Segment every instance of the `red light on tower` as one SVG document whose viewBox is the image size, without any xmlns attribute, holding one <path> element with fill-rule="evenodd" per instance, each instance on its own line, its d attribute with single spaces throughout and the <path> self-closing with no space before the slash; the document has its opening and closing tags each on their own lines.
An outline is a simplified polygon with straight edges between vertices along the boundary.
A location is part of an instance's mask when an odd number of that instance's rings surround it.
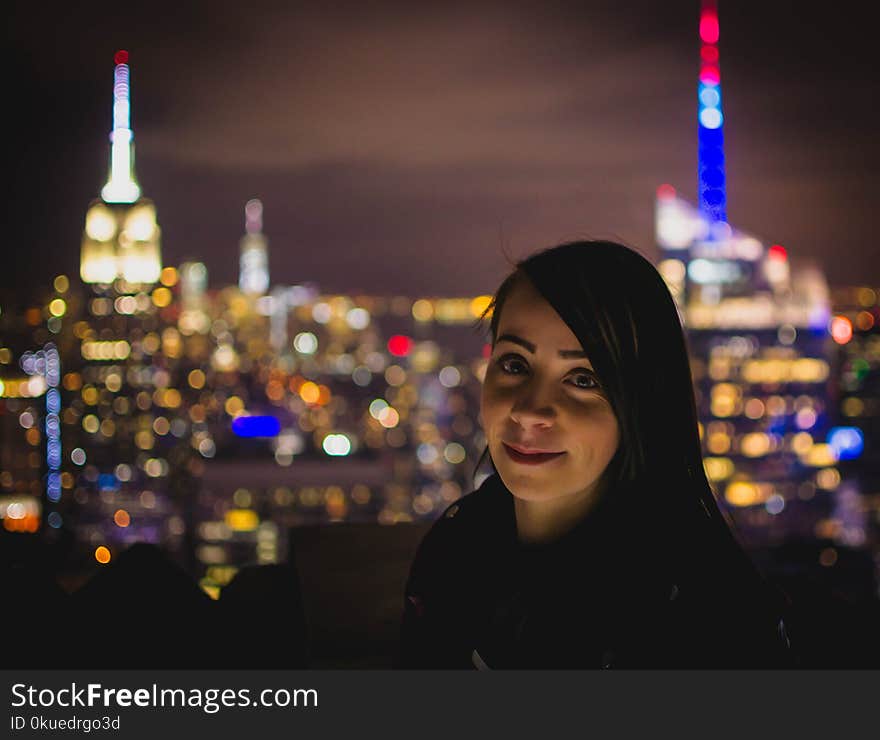
<svg viewBox="0 0 880 740">
<path fill-rule="evenodd" d="M 410 353 L 412 346 L 412 339 L 403 335 L 393 335 L 388 341 L 387 345 L 389 353 L 397 357 L 404 357 Z"/>
<path fill-rule="evenodd" d="M 114 63 L 117 65 L 126 64 L 128 63 L 129 55 L 126 50 L 120 50 L 115 53 L 114 59 Z"/>
<path fill-rule="evenodd" d="M 675 188 L 671 185 L 666 183 L 660 185 L 657 189 L 656 194 L 657 198 L 662 200 L 666 200 L 674 198 L 676 194 Z"/>
<path fill-rule="evenodd" d="M 707 44 L 716 44 L 719 39 L 719 25 L 716 11 L 711 8 L 706 8 L 701 15 L 699 30 L 701 40 Z"/>
<path fill-rule="evenodd" d="M 703 45 L 701 48 L 701 57 L 704 62 L 717 63 L 719 59 L 719 52 L 716 46 L 709 45 Z"/>
<path fill-rule="evenodd" d="M 700 74 L 700 81 L 706 85 L 716 85 L 720 84 L 720 71 L 718 66 L 713 64 L 704 64 L 701 69 Z"/>
<path fill-rule="evenodd" d="M 787 250 L 783 246 L 778 244 L 773 244 L 768 250 L 768 258 L 783 261 L 787 260 Z"/>
</svg>

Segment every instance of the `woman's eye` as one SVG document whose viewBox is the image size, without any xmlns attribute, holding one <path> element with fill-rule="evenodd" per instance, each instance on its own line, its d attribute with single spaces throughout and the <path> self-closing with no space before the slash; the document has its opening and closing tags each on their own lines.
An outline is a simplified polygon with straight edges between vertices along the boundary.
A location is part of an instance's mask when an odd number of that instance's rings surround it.
<svg viewBox="0 0 880 740">
<path fill-rule="evenodd" d="M 593 374 L 581 371 L 573 373 L 569 376 L 570 383 L 579 389 L 595 389 L 599 387 L 599 383 Z"/>
<path fill-rule="evenodd" d="M 516 356 L 507 355 L 500 358 L 497 363 L 502 372 L 512 375 L 518 375 L 527 372 L 528 367 L 522 359 Z"/>
</svg>

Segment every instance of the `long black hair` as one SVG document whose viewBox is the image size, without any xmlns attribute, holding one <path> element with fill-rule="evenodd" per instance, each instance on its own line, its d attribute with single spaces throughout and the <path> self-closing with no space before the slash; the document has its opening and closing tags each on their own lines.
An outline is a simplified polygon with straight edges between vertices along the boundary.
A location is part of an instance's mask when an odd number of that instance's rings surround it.
<svg viewBox="0 0 880 740">
<path fill-rule="evenodd" d="M 683 563 L 720 546 L 756 574 L 726 518 L 720 510 L 704 471 L 696 407 L 686 341 L 676 305 L 662 277 L 646 258 L 626 246 L 611 241 L 578 241 L 547 248 L 520 261 L 500 286 L 484 316 L 490 316 L 491 339 L 494 344 L 505 301 L 518 281 L 527 279 L 569 327 L 589 357 L 616 416 L 620 430 L 620 444 L 602 479 L 612 509 L 626 520 L 625 526 L 658 547 L 655 555 Z"/>
</svg>

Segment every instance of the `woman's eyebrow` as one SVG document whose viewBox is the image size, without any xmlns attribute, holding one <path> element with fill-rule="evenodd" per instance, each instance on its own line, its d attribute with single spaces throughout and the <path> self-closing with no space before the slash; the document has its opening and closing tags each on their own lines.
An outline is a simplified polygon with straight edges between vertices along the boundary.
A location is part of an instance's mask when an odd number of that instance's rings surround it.
<svg viewBox="0 0 880 740">
<path fill-rule="evenodd" d="M 534 355 L 537 345 L 514 334 L 504 333 L 497 338 L 496 342 L 507 341 L 521 346 Z M 587 354 L 582 350 L 559 350 L 558 355 L 564 359 L 587 359 Z"/>
</svg>

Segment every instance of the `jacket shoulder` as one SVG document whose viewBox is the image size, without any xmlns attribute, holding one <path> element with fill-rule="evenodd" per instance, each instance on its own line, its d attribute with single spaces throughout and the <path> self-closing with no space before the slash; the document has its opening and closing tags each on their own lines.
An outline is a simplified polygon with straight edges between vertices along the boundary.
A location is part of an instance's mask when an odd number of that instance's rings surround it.
<svg viewBox="0 0 880 740">
<path fill-rule="evenodd" d="M 453 502 L 439 515 L 421 541 L 412 565 L 410 581 L 433 573 L 438 570 L 454 569 L 457 563 L 464 561 L 482 541 L 493 534 L 503 519 L 506 505 L 510 508 L 509 495 L 493 475 L 478 488 Z"/>
</svg>

